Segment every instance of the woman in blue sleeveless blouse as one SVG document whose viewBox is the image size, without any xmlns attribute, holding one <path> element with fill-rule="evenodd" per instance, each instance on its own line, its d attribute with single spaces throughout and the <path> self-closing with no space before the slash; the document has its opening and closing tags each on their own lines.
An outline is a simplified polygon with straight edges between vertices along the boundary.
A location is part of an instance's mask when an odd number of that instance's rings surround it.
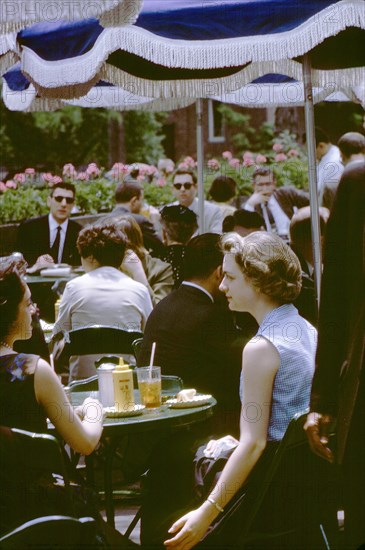
<svg viewBox="0 0 365 550">
<path fill-rule="evenodd" d="M 197 544 L 204 536 L 211 525 L 233 497 L 245 483 L 251 471 L 258 462 L 269 442 L 281 441 L 291 418 L 296 413 L 308 408 L 316 345 L 316 329 L 300 316 L 292 303 L 299 294 L 301 287 L 301 267 L 298 259 L 292 251 L 278 236 L 264 232 L 255 232 L 244 238 L 232 233 L 222 237 L 222 245 L 225 253 L 223 265 L 223 278 L 220 288 L 225 294 L 231 310 L 250 312 L 259 324 L 259 329 L 255 337 L 249 341 L 243 350 L 241 384 L 240 390 L 242 406 L 239 441 L 228 440 L 235 447 L 222 472 L 218 482 L 201 505 L 176 521 L 169 529 L 171 536 L 164 544 L 167 548 L 188 550 Z M 205 450 L 206 456 L 214 456 L 222 442 L 213 440 L 209 442 Z"/>
</svg>

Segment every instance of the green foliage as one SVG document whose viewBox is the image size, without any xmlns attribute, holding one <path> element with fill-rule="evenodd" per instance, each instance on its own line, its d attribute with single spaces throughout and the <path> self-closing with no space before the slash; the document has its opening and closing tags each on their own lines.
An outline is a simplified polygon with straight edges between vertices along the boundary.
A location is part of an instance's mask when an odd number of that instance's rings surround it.
<svg viewBox="0 0 365 550">
<path fill-rule="evenodd" d="M 114 196 L 116 185 L 114 182 L 101 178 L 91 182 L 85 183 L 78 183 L 77 185 L 76 204 L 79 210 L 85 213 L 95 214 L 99 212 L 108 212 L 114 207 Z"/>
<path fill-rule="evenodd" d="M 46 199 L 49 193 L 49 190 L 35 188 L 31 186 L 25 186 L 15 190 L 8 190 L 0 196 L 0 223 L 7 223 L 13 221 L 17 221 L 39 216 L 47 213 L 49 210 L 46 204 Z"/>
<path fill-rule="evenodd" d="M 171 186 L 167 184 L 165 186 L 161 187 L 152 182 L 153 183 L 146 183 L 144 186 L 144 197 L 148 204 L 158 207 L 169 203 L 174 201 L 175 199 L 171 190 Z"/>
<path fill-rule="evenodd" d="M 129 111 L 124 114 L 124 125 L 125 145 L 127 153 L 126 163 L 141 162 L 151 164 L 157 163 L 158 159 L 164 156 L 164 150 L 161 143 L 164 138 L 162 134 L 162 127 L 167 115 L 166 113 L 156 113 L 140 111 Z"/>
<path fill-rule="evenodd" d="M 219 109 L 224 118 L 225 125 L 232 129 L 234 133 L 232 140 L 235 150 L 241 151 L 248 150 L 257 152 L 261 152 L 271 147 L 273 142 L 275 130 L 272 124 L 266 123 L 262 124 L 258 130 L 250 125 L 251 116 L 239 112 L 224 104 L 221 104 Z"/>
</svg>

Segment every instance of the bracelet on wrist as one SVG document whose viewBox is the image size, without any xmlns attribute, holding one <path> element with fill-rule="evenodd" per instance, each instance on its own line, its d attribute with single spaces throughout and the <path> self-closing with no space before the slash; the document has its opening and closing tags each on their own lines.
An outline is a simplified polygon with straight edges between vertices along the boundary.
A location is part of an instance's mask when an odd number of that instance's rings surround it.
<svg viewBox="0 0 365 550">
<path fill-rule="evenodd" d="M 224 507 L 223 509 L 213 498 L 209 497 L 206 500 L 210 503 L 221 513 L 225 512 L 224 511 Z"/>
</svg>

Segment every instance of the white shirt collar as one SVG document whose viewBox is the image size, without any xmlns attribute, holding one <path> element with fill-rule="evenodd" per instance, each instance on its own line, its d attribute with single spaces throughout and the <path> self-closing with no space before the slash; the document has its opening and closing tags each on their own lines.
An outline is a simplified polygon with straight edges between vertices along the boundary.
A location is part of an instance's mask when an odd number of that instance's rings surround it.
<svg viewBox="0 0 365 550">
<path fill-rule="evenodd" d="M 48 217 L 49 227 L 50 229 L 50 233 L 58 228 L 60 225 L 62 232 L 66 232 L 68 224 L 68 218 L 61 224 L 60 224 L 53 218 L 52 214 L 49 214 Z"/>
<path fill-rule="evenodd" d="M 202 291 L 203 292 L 211 299 L 212 303 L 214 303 L 214 301 L 213 297 L 206 289 L 199 285 L 195 283 L 188 281 L 184 281 L 180 284 L 187 286 L 190 286 L 197 289 Z"/>
</svg>

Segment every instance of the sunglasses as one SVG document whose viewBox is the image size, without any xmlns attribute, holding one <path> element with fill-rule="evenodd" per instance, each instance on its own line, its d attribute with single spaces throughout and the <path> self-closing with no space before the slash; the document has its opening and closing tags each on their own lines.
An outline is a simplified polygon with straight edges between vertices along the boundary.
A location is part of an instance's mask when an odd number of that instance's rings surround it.
<svg viewBox="0 0 365 550">
<path fill-rule="evenodd" d="M 59 196 L 53 196 L 53 198 L 56 202 L 61 203 L 64 199 L 68 205 L 74 204 L 75 200 L 74 198 Z"/>
<path fill-rule="evenodd" d="M 182 187 L 187 190 L 190 190 L 192 186 L 196 185 L 193 183 L 174 183 L 173 186 L 176 190 L 180 190 Z"/>
</svg>

